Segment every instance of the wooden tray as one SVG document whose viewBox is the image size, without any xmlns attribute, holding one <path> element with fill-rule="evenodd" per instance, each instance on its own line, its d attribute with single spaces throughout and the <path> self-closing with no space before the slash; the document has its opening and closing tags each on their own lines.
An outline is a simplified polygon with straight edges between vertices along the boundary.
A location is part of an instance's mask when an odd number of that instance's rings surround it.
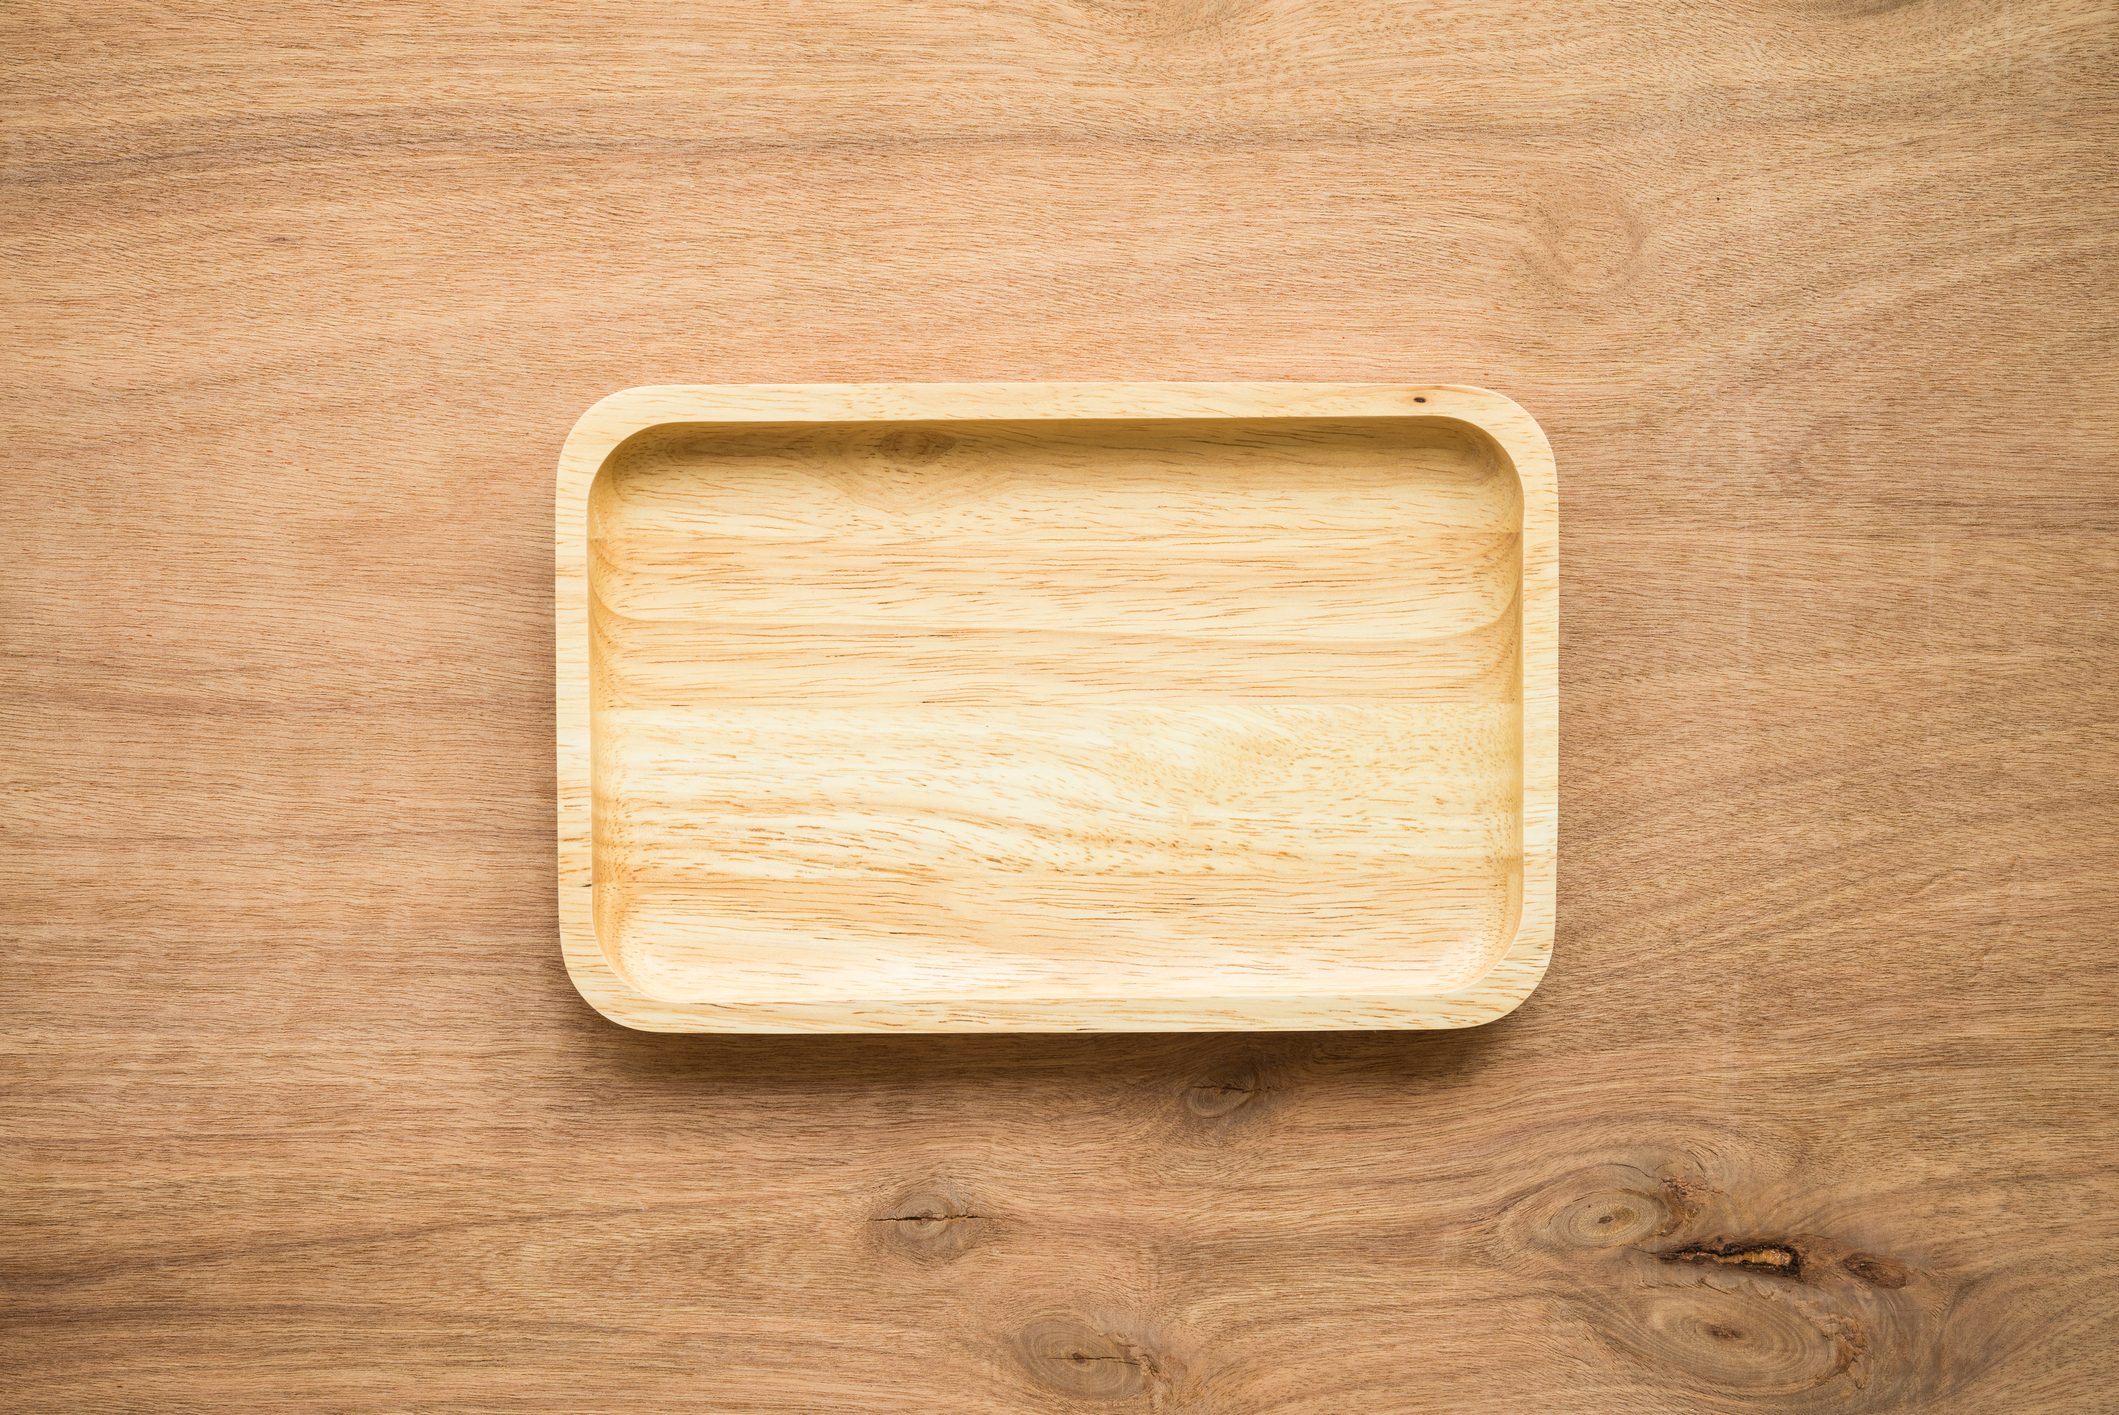
<svg viewBox="0 0 2119 1415">
<path fill-rule="evenodd" d="M 559 912 L 566 965 L 592 1005 L 627 1026 L 671 1031 L 1054 1030 L 1456 1027 L 1505 1014 L 1535 986 L 1551 951 L 1557 823 L 1557 501 L 1550 447 L 1520 406 L 1477 388 L 1382 385 L 975 384 L 637 388 L 603 399 L 574 428 L 558 466 L 556 523 Z"/>
</svg>

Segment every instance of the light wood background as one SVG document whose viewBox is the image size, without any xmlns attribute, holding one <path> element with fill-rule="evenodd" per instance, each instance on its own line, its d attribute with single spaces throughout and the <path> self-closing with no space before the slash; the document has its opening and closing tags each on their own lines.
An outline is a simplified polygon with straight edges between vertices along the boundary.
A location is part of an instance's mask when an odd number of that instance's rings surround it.
<svg viewBox="0 0 2119 1415">
<path fill-rule="evenodd" d="M 2119 21 L 2110 3 L 1439 4 L 1011 0 L 1000 5 L 326 6 L 15 4 L 0 12 L 0 417 L 7 479 L 0 521 L 0 1399 L 19 1409 L 1456 1410 L 2103 1410 L 2119 1377 L 2114 1027 L 2119 826 L 2119 329 Z M 1563 831 L 1557 961 L 1522 1012 L 1472 1034 L 1166 1038 L 718 1039 L 628 1034 L 589 1012 L 563 975 L 553 916 L 551 474 L 568 424 L 597 395 L 638 382 L 986 379 L 1393 379 L 1490 384 L 1532 408 L 1558 448 L 1563 508 Z"/>
</svg>

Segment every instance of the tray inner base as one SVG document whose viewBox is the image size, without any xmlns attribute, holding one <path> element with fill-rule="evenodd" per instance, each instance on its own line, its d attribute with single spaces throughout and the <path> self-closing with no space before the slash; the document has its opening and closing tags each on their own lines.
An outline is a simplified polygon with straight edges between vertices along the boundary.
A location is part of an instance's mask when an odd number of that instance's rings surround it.
<svg viewBox="0 0 2119 1415">
<path fill-rule="evenodd" d="M 786 1003 L 911 996 L 986 998 L 1397 994 L 1447 991 L 1480 977 L 1512 936 L 1521 878 L 1520 491 L 1513 471 L 1484 438 L 1457 425 L 1408 419 L 673 425 L 645 432 L 612 453 L 590 494 L 595 916 L 603 949 L 635 989 L 666 1002 Z"/>
</svg>

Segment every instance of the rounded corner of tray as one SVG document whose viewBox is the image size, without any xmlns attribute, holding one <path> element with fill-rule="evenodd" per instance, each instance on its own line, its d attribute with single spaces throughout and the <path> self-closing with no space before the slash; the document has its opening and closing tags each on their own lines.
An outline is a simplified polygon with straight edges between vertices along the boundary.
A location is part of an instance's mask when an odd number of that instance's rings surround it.
<svg viewBox="0 0 2119 1415">
<path fill-rule="evenodd" d="M 564 950 L 566 970 L 571 984 L 584 1002 L 605 1020 L 629 1030 L 648 1032 L 669 1032 L 677 1029 L 668 1024 L 665 1014 L 654 1010 L 650 999 L 632 989 L 625 980 L 608 967 L 599 963 L 583 964 L 577 960 L 576 949 L 570 946 Z M 587 946 L 601 950 L 593 941 Z"/>
<path fill-rule="evenodd" d="M 557 464 L 557 486 L 561 501 L 584 499 L 611 453 L 634 435 L 680 416 L 684 388 L 641 384 L 604 395 L 580 414 L 565 437 Z"/>
<path fill-rule="evenodd" d="M 1538 988 L 1551 964 L 1556 921 L 1548 908 L 1526 911 L 1519 919 L 1508 947 L 1484 974 L 1449 998 L 1450 1010 L 1444 1025 L 1456 1028 L 1478 1027 L 1502 1019 L 1517 1010 Z"/>
</svg>

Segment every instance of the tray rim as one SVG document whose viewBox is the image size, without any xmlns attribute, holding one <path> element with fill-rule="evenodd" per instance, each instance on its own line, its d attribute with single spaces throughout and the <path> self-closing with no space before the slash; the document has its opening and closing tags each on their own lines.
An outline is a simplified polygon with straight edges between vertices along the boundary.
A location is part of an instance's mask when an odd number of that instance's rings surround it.
<svg viewBox="0 0 2119 1415">
<path fill-rule="evenodd" d="M 563 959 L 576 990 L 602 1015 L 632 1029 L 663 1032 L 1034 1032 L 1433 1029 L 1478 1026 L 1514 1011 L 1537 985 L 1549 964 L 1554 935 L 1558 823 L 1558 514 L 1556 468 L 1548 438 L 1530 413 L 1507 396 L 1469 384 L 1226 382 L 997 382 L 840 384 L 644 385 L 609 394 L 584 411 L 566 438 L 557 466 L 554 527 L 558 912 Z M 789 1003 L 668 1003 L 633 989 L 608 958 L 594 924 L 589 667 L 588 496 L 597 474 L 622 443 L 651 428 L 680 423 L 1130 420 L 1389 417 L 1454 424 L 1485 436 L 1511 462 L 1522 490 L 1523 883 L 1511 941 L 1484 975 L 1449 992 L 1148 997 L 941 997 Z"/>
</svg>

